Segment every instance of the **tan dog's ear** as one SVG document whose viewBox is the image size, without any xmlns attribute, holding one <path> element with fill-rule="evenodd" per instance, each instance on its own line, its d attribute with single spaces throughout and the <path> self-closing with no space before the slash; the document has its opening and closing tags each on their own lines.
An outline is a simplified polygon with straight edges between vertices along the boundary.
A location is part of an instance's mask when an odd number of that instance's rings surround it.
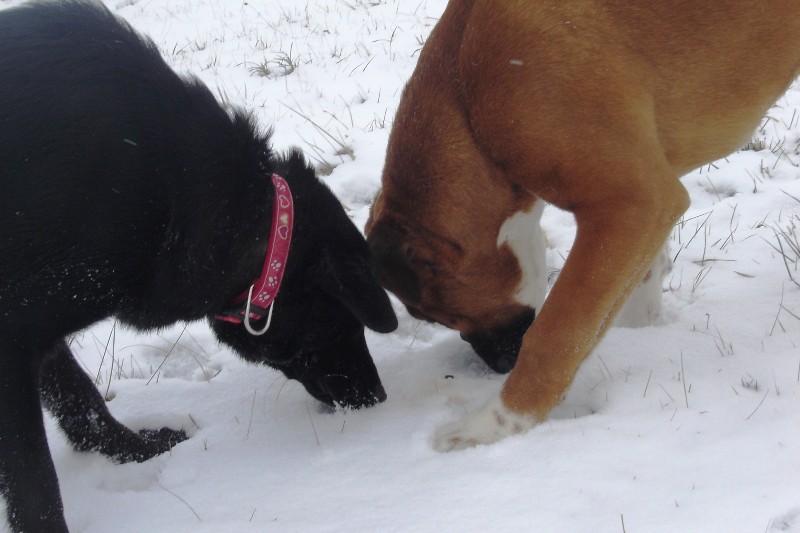
<svg viewBox="0 0 800 533">
<path fill-rule="evenodd" d="M 382 203 L 382 188 L 376 194 L 371 205 L 370 204 L 369 214 L 364 230 L 365 235 L 369 236 L 371 232 L 375 220 L 381 209 Z"/>
<path fill-rule="evenodd" d="M 409 241 L 405 231 L 397 224 L 381 222 L 371 226 L 368 235 L 368 241 L 374 267 L 380 282 L 390 291 L 396 294 L 405 304 L 418 305 L 421 299 L 420 280 L 413 263 L 415 254 L 412 245 Z"/>
</svg>

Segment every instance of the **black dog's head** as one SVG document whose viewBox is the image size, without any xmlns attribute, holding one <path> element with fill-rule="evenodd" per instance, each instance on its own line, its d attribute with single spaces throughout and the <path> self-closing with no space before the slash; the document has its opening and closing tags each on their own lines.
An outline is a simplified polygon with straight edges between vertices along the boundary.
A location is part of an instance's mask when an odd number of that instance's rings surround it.
<svg viewBox="0 0 800 533">
<path fill-rule="evenodd" d="M 295 224 L 285 277 L 275 301 L 270 328 L 263 336 L 250 335 L 242 325 L 213 320 L 212 325 L 219 339 L 234 348 L 247 360 L 266 364 L 282 371 L 287 377 L 300 381 L 312 396 L 324 403 L 354 408 L 369 406 L 385 400 L 386 395 L 365 341 L 364 326 L 378 332 L 387 333 L 397 328 L 397 320 L 386 293 L 379 284 L 371 266 L 367 244 L 331 191 L 317 179 L 297 153 L 275 163 L 275 171 L 288 181 L 295 200 Z M 262 329 L 265 323 L 263 319 L 252 324 L 254 329 Z"/>
</svg>

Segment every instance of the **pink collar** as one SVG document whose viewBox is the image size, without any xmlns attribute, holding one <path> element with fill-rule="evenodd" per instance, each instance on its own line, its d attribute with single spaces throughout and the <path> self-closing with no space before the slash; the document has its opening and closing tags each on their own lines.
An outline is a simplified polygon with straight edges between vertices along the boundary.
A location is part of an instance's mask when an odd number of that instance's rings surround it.
<svg viewBox="0 0 800 533">
<path fill-rule="evenodd" d="M 220 315 L 215 315 L 215 319 L 236 324 L 243 324 L 252 335 L 260 335 L 266 332 L 271 322 L 274 301 L 280 288 L 289 253 L 294 215 L 292 194 L 287 182 L 276 174 L 272 174 L 272 181 L 275 191 L 272 226 L 268 248 L 260 277 L 253 281 L 250 288 L 229 301 L 228 306 Z M 250 320 L 259 320 L 268 315 L 266 326 L 260 331 L 254 330 L 250 324 Z"/>
</svg>

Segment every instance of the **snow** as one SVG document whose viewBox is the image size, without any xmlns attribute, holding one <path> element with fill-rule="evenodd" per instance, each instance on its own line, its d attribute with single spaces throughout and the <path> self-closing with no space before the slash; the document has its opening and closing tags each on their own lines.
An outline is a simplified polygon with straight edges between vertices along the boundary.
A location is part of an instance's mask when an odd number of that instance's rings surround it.
<svg viewBox="0 0 800 533">
<path fill-rule="evenodd" d="M 741 151 L 682 178 L 694 201 L 669 242 L 676 262 L 665 283 L 662 316 L 654 326 L 613 329 L 583 365 L 566 398 L 545 424 L 496 444 L 447 454 L 434 452 L 430 440 L 440 426 L 480 407 L 502 384 L 452 331 L 413 320 L 395 301 L 401 327 L 391 335 L 368 334 L 368 340 L 389 397 L 384 404 L 358 412 L 323 412 L 298 384 L 269 369 L 247 364 L 216 342 L 205 324 L 181 325 L 149 335 L 114 328 L 109 320 L 79 334 L 74 345 L 81 362 L 110 398 L 110 411 L 129 427 L 182 426 L 193 435 L 168 453 L 141 464 L 116 465 L 99 455 L 73 452 L 48 418 L 48 437 L 59 477 L 67 521 L 73 532 L 403 531 L 730 532 L 800 531 L 800 291 L 797 253 L 783 245 L 790 264 L 783 259 L 775 233 L 800 234 L 800 85 L 795 84 L 773 109 L 755 137 L 761 149 Z M 255 110 L 264 127 L 274 126 L 276 149 L 297 145 L 330 174 L 324 177 L 360 228 L 366 221 L 370 200 L 378 188 L 385 147 L 400 92 L 417 59 L 421 44 L 444 8 L 445 0 L 247 0 L 108 0 L 106 5 L 153 38 L 176 71 L 196 74 L 226 101 Z M 572 243 L 573 217 L 548 206 L 543 217 L 549 270 L 555 275 Z M 16 0 L 0 0 L 0 8 L 20 3 Z"/>
</svg>

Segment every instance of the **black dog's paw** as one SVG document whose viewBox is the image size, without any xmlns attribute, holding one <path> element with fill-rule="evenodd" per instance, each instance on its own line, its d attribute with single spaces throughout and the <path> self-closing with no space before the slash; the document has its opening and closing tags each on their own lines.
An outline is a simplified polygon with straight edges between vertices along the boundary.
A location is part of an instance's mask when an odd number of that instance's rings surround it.
<svg viewBox="0 0 800 533">
<path fill-rule="evenodd" d="M 189 438 L 184 430 L 176 430 L 166 427 L 158 429 L 143 429 L 136 433 L 131 433 L 130 439 L 126 439 L 124 446 L 119 446 L 116 453 L 109 454 L 115 461 L 121 463 L 134 462 L 142 462 L 168 451 L 177 444 Z"/>
<path fill-rule="evenodd" d="M 158 454 L 168 451 L 177 444 L 190 438 L 183 429 L 175 430 L 167 427 L 163 427 L 159 429 L 143 429 L 139 431 L 139 435 L 151 443 L 158 447 Z"/>
</svg>

